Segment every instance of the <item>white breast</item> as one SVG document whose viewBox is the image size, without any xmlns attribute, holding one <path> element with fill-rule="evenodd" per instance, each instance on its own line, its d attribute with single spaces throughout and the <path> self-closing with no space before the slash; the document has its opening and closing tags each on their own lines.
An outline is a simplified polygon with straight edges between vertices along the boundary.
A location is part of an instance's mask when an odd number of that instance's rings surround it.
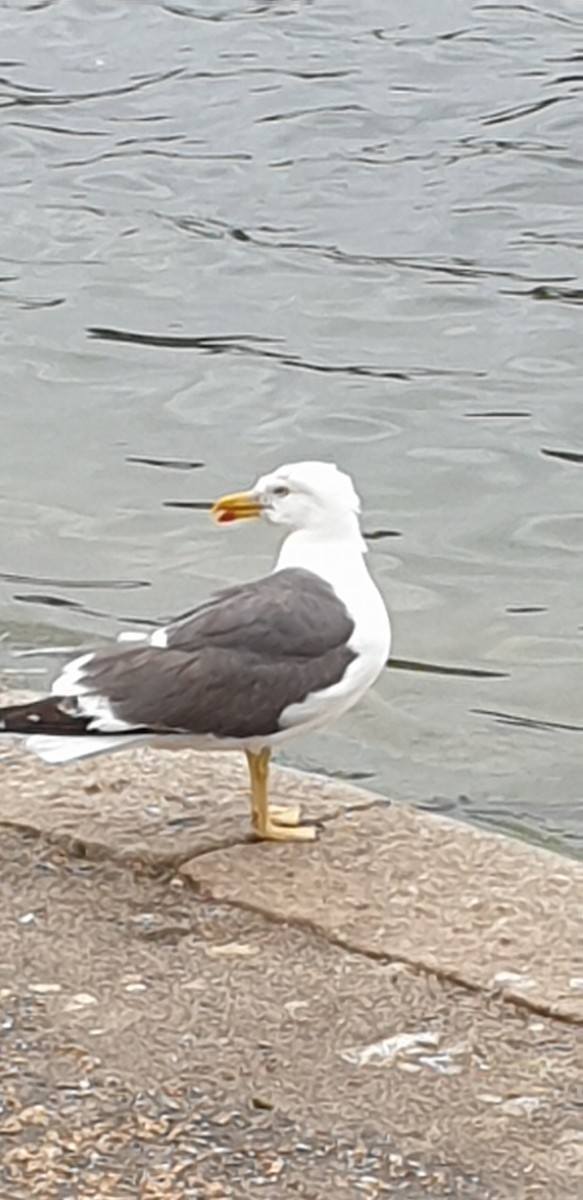
<svg viewBox="0 0 583 1200">
<path fill-rule="evenodd" d="M 313 728 L 331 722 L 352 707 L 376 680 L 386 664 L 390 648 L 390 622 L 384 602 L 367 569 L 362 550 L 362 541 L 340 545 L 309 540 L 293 534 L 284 544 L 276 569 L 293 566 L 313 571 L 329 582 L 345 605 L 356 626 L 347 646 L 357 655 L 339 682 L 321 691 L 312 693 L 301 703 L 290 706 L 281 713 L 280 724 L 284 729 L 273 740 L 283 740 L 287 732 L 306 724 Z"/>
</svg>

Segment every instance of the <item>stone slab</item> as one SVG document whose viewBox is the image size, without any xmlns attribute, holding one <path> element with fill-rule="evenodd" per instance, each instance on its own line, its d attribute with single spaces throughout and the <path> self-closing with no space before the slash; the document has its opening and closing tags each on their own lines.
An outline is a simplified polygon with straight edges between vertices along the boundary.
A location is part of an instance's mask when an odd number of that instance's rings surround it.
<svg viewBox="0 0 583 1200">
<path fill-rule="evenodd" d="M 201 754 L 186 750 L 170 752 L 143 748 L 57 767 L 48 766 L 24 751 L 20 742 L 3 738 L 4 751 L 0 745 L 0 821 L 37 830 L 53 840 L 83 847 L 90 853 L 129 862 L 141 862 L 159 868 L 175 866 L 179 861 L 226 846 L 251 841 L 247 768 L 242 754 Z M 370 804 L 375 799 L 357 787 L 316 776 L 307 789 L 303 773 L 272 767 L 271 787 L 273 799 L 285 804 L 308 792 L 311 818 L 326 822 L 350 805 Z"/>
<path fill-rule="evenodd" d="M 0 829 L 0 1034 L 2 1041 L 2 1094 L 0 1098 L 0 1193 L 12 1200 L 65 1200 L 246 1200 L 357 1200 L 379 1200 L 397 1195 L 408 1200 L 577 1200 L 583 1184 L 580 1074 L 581 1034 L 575 1026 L 487 997 L 400 962 L 385 963 L 339 947 L 316 932 L 195 896 L 184 880 L 155 878 L 108 862 L 83 861 L 37 837 Z M 238 846 L 242 867 L 250 847 Z"/>
<path fill-rule="evenodd" d="M 256 909 L 281 921 L 308 922 L 331 938 L 376 957 L 401 960 L 475 988 L 498 991 L 522 1004 L 572 1020 L 583 1020 L 583 866 L 544 850 L 386 801 L 344 783 L 274 768 L 271 795 L 276 802 L 300 801 L 306 818 L 322 822 L 321 836 L 314 845 L 255 844 L 249 832 L 246 768 L 242 756 L 142 750 L 90 760 L 63 768 L 46 767 L 11 743 L 0 760 L 0 823 L 32 830 L 61 845 L 95 856 L 171 873 L 181 868 L 186 879 L 206 896 Z"/>
<path fill-rule="evenodd" d="M 404 961 L 475 988 L 493 990 L 532 1007 L 573 1020 L 583 1020 L 583 866 L 549 852 L 400 805 L 378 805 L 345 814 L 327 825 L 316 845 L 303 847 L 250 845 L 243 856 L 232 848 L 193 860 L 181 869 L 202 895 L 268 912 L 279 919 L 306 922 L 339 942 L 376 956 Z"/>
</svg>

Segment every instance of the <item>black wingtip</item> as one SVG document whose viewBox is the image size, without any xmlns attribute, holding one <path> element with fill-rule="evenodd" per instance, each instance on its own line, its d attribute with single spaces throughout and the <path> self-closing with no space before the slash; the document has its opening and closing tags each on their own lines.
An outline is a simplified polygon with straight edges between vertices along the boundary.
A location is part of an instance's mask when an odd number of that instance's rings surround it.
<svg viewBox="0 0 583 1200">
<path fill-rule="evenodd" d="M 38 701 L 8 706 L 0 709 L 0 734 L 28 735 L 37 734 L 62 736 L 81 735 L 87 732 L 89 718 L 67 710 L 63 702 L 54 697 L 46 697 Z"/>
</svg>

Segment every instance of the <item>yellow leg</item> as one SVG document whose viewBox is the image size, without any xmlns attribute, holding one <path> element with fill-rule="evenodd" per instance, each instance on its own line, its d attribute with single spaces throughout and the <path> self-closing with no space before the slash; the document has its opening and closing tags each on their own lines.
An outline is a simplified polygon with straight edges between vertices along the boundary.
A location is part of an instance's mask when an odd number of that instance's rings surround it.
<svg viewBox="0 0 583 1200">
<path fill-rule="evenodd" d="M 268 801 L 268 781 L 270 750 L 267 748 L 257 754 L 246 751 L 251 783 L 251 805 L 252 823 L 254 831 L 260 839 L 285 841 L 298 840 L 314 840 L 316 836 L 315 827 L 298 825 L 299 817 L 299 808 L 269 810 Z"/>
</svg>

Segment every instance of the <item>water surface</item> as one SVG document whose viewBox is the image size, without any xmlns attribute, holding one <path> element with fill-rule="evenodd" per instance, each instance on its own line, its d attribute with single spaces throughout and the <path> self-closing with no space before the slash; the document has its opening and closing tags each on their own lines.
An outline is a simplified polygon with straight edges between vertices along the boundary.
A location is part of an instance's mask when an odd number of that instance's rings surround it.
<svg viewBox="0 0 583 1200">
<path fill-rule="evenodd" d="M 170 506 L 167 501 L 201 501 L 247 483 L 282 460 L 325 456 L 352 472 L 362 493 L 372 566 L 392 609 L 397 659 L 486 672 L 482 676 L 389 669 L 372 696 L 338 728 L 290 747 L 290 760 L 299 766 L 357 778 L 387 794 L 521 834 L 574 853 L 583 843 L 581 796 L 583 617 L 583 418 L 581 414 L 583 8 L 574 0 L 534 4 L 383 0 L 172 2 L 13 1 L 0 4 L 2 39 L 0 74 L 2 377 L 0 461 L 0 620 L 13 648 L 72 645 L 119 632 L 121 621 L 158 619 L 191 606 L 215 587 L 267 570 L 276 546 L 268 529 L 215 530 L 205 510 Z M 4 645 L 5 679 L 43 687 L 57 664 L 54 656 L 14 659 Z"/>
</svg>

